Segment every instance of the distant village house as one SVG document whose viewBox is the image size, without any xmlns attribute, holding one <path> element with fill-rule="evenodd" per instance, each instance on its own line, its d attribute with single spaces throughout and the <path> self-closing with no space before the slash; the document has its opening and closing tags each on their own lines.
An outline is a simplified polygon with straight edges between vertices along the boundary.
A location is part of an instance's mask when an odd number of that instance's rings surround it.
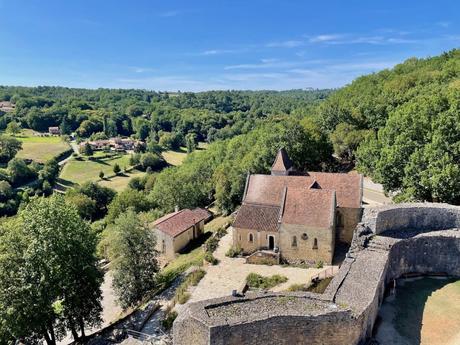
<svg viewBox="0 0 460 345">
<path fill-rule="evenodd" d="M 126 151 L 132 151 L 135 149 L 136 145 L 140 144 L 140 141 L 130 138 L 126 138 L 114 137 L 114 138 L 98 140 L 91 141 L 87 141 L 80 143 L 80 150 L 82 150 L 87 143 L 91 146 L 92 150 L 96 151 L 99 150 L 103 150 Z"/>
<path fill-rule="evenodd" d="M 14 111 L 15 107 L 16 106 L 12 103 L 8 101 L 0 101 L 0 111 L 6 112 L 10 112 Z"/>
<path fill-rule="evenodd" d="M 242 205 L 238 211 L 234 222 L 233 245 L 241 247 L 244 253 L 249 254 L 263 250 L 279 252 L 281 258 L 288 262 L 315 262 L 332 263 L 336 241 L 351 243 L 353 232 L 361 216 L 362 188 L 362 176 L 357 174 L 310 172 L 303 174 L 297 173 L 285 149 L 280 149 L 271 170 L 271 175 L 265 175 L 257 174 L 248 176 L 244 193 Z"/>
<path fill-rule="evenodd" d="M 48 130 L 49 134 L 54 135 L 60 135 L 60 128 L 58 127 L 49 127 Z"/>
<path fill-rule="evenodd" d="M 168 214 L 156 220 L 152 225 L 157 237 L 157 250 L 168 260 L 174 259 L 176 254 L 189 244 L 193 240 L 198 238 L 203 234 L 205 222 L 212 218 L 212 214 L 205 209 L 197 208 L 192 210 L 188 209 L 185 209 Z"/>
</svg>

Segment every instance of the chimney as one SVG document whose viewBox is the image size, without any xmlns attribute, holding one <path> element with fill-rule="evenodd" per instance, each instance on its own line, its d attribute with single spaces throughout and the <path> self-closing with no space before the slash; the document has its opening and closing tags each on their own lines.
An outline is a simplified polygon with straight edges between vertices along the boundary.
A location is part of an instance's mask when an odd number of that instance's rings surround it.
<svg viewBox="0 0 460 345">
<path fill-rule="evenodd" d="M 175 212 L 178 212 L 179 211 L 179 207 L 177 204 L 175 207 Z"/>
</svg>

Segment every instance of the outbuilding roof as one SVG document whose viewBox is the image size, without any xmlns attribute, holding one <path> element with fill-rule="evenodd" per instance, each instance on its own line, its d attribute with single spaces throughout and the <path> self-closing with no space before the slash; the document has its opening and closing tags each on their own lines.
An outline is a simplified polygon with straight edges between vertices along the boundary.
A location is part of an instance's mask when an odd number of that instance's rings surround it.
<svg viewBox="0 0 460 345">
<path fill-rule="evenodd" d="M 179 211 L 168 214 L 160 218 L 153 222 L 153 227 L 158 230 L 170 236 L 174 237 L 178 236 L 193 226 L 204 220 L 208 219 L 213 215 L 208 211 L 201 208 L 197 208 L 193 210 L 188 209 L 184 209 Z"/>
</svg>

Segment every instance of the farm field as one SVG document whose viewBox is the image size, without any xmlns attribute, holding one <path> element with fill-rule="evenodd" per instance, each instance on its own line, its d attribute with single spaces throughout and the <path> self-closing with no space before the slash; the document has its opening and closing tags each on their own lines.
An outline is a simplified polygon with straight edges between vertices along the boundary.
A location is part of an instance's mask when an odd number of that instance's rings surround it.
<svg viewBox="0 0 460 345">
<path fill-rule="evenodd" d="M 73 158 L 65 164 L 61 172 L 60 177 L 61 179 L 69 181 L 73 183 L 81 184 L 87 181 L 95 181 L 100 179 L 99 176 L 100 171 L 103 171 L 106 177 L 114 175 L 113 170 L 114 165 L 118 164 L 123 172 L 124 168 L 129 166 L 129 155 L 123 154 L 125 155 L 118 155 L 108 158 L 98 158 L 98 155 L 95 155 L 93 160 L 90 160 L 85 157 L 80 160 Z M 129 182 L 129 178 L 124 178 L 127 179 L 126 184 Z"/>
<path fill-rule="evenodd" d="M 22 150 L 18 152 L 17 156 L 18 158 L 31 159 L 35 161 L 43 163 L 50 159 L 67 150 L 70 148 L 69 144 L 62 140 L 61 137 L 55 136 L 42 136 L 34 135 L 34 132 L 31 130 L 23 130 L 20 135 L 14 137 L 22 142 Z"/>
</svg>

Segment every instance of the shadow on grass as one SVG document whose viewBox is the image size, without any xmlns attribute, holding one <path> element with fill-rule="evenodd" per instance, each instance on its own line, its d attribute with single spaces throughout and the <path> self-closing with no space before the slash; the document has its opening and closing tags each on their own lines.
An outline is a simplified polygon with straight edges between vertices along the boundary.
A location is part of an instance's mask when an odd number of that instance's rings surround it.
<svg viewBox="0 0 460 345">
<path fill-rule="evenodd" d="M 409 341 L 410 344 L 421 344 L 421 332 L 423 324 L 423 315 L 428 298 L 436 291 L 458 280 L 454 278 L 437 278 L 428 276 L 420 279 L 409 279 L 397 280 L 398 284 L 395 295 L 387 297 L 383 304 L 390 304 L 394 307 L 395 313 L 394 318 L 392 321 L 393 326 L 398 333 Z M 377 325 L 382 322 L 380 315 Z"/>
<path fill-rule="evenodd" d="M 199 247 L 201 247 L 212 234 L 212 232 L 204 232 L 200 237 L 190 241 L 179 253 L 181 254 L 185 254 L 189 253 L 193 250 Z"/>
</svg>

